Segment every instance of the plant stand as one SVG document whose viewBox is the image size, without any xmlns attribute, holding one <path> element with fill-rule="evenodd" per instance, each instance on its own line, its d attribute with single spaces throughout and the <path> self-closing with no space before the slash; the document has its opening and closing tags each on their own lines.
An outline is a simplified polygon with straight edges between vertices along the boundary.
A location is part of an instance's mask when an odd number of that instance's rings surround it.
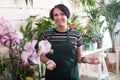
<svg viewBox="0 0 120 80">
<path fill-rule="evenodd" d="M 91 53 L 92 55 L 95 54 L 94 56 L 96 56 L 96 54 L 97 54 L 97 56 L 98 56 L 100 61 L 101 61 L 101 64 L 99 64 L 97 65 L 97 70 L 96 71 L 92 71 L 85 69 L 85 67 L 83 66 L 83 64 L 81 64 L 81 66 L 80 66 L 80 76 L 86 76 L 86 77 L 94 77 L 94 78 L 97 78 L 97 80 L 102 80 L 102 79 L 106 79 L 107 78 L 107 80 L 111 80 L 109 79 L 109 73 L 108 73 L 107 66 L 106 67 L 105 56 L 107 55 L 104 53 L 104 49 L 99 49 L 95 51 L 91 51 L 90 53 L 89 51 L 87 52 L 88 54 Z M 89 66 L 86 67 L 87 69 Z M 95 53 L 97 53 L 95 54 Z M 98 54 L 98 53 L 100 53 Z M 90 65 L 90 64 L 89 65 Z M 83 69 L 84 69 L 84 70 Z M 82 71 L 82 72 L 81 72 Z"/>
</svg>

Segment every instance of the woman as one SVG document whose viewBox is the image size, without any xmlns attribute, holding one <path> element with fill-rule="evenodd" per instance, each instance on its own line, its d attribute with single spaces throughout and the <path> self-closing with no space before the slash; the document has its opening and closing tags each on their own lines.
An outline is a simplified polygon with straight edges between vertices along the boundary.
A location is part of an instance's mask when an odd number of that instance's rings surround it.
<svg viewBox="0 0 120 80">
<path fill-rule="evenodd" d="M 73 29 L 70 29 L 67 25 L 67 20 L 69 19 L 70 15 L 69 9 L 64 5 L 62 4 L 57 4 L 50 12 L 50 16 L 55 23 L 56 24 L 56 28 L 52 29 L 46 30 L 43 35 L 43 39 L 46 39 L 50 41 L 52 45 L 52 50 L 53 48 L 54 52 L 53 54 L 48 53 L 46 56 L 42 55 L 40 56 L 43 63 L 45 63 L 46 67 L 45 80 L 80 80 L 79 77 L 78 71 L 78 67 L 77 63 L 85 63 L 94 64 L 98 64 L 100 63 L 98 59 L 99 58 L 86 58 L 82 56 L 82 45 L 83 43 L 82 38 L 79 32 Z"/>
</svg>

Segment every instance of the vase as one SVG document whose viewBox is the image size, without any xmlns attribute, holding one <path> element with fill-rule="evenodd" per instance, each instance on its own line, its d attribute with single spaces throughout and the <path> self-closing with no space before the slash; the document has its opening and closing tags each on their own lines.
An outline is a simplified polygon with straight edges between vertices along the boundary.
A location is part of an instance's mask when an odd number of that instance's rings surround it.
<svg viewBox="0 0 120 80">
<path fill-rule="evenodd" d="M 98 49 L 102 48 L 102 45 L 103 41 L 98 41 L 97 43 L 97 47 Z"/>
<path fill-rule="evenodd" d="M 90 50 L 91 50 L 91 43 L 86 43 L 88 44 L 84 44 L 83 47 L 83 51 Z"/>
<path fill-rule="evenodd" d="M 96 50 L 97 48 L 97 41 L 96 43 L 92 43 L 91 46 L 92 50 Z"/>
</svg>

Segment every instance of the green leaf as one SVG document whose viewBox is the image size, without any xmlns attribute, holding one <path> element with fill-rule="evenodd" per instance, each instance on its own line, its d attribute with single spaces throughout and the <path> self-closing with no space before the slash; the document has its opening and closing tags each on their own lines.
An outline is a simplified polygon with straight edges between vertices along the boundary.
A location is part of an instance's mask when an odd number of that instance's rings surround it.
<svg viewBox="0 0 120 80">
<path fill-rule="evenodd" d="M 32 21 L 28 22 L 28 23 L 26 27 L 26 31 L 30 31 L 32 27 Z"/>
<path fill-rule="evenodd" d="M 71 21 L 73 24 L 75 22 L 78 17 L 77 15 L 73 15 Z"/>
<path fill-rule="evenodd" d="M 40 15 L 29 15 L 31 16 L 27 19 L 29 23 L 29 21 L 30 21 L 34 22 L 32 21 L 36 20 L 34 19 Z"/>
<path fill-rule="evenodd" d="M 26 5 L 28 6 L 28 0 L 25 0 Z"/>
<path fill-rule="evenodd" d="M 85 6 L 89 5 L 87 6 L 94 6 L 92 7 L 96 6 L 97 1 L 95 0 L 78 0 Z"/>
<path fill-rule="evenodd" d="M 22 32 L 24 32 L 23 25 L 20 27 L 20 32 L 24 33 Z"/>
<path fill-rule="evenodd" d="M 25 0 L 25 2 L 28 8 L 28 4 L 30 4 L 33 8 L 33 0 Z"/>
<path fill-rule="evenodd" d="M 29 0 L 30 5 L 33 7 L 33 0 Z"/>
</svg>

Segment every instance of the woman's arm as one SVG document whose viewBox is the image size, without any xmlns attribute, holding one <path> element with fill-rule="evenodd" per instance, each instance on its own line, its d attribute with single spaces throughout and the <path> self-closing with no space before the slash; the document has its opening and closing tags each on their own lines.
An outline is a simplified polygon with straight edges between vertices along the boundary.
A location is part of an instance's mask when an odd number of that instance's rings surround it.
<svg viewBox="0 0 120 80">
<path fill-rule="evenodd" d="M 80 63 L 81 63 L 81 58 L 83 57 L 82 52 L 82 46 L 78 46 L 80 47 L 77 47 L 77 62 Z"/>
<path fill-rule="evenodd" d="M 82 46 L 78 46 L 80 47 L 77 47 L 77 61 L 78 63 L 82 63 L 95 64 L 100 64 L 100 62 L 98 58 L 99 57 L 83 57 L 82 52 Z"/>
<path fill-rule="evenodd" d="M 44 55 L 40 55 L 40 57 L 41 61 L 45 64 L 47 69 L 49 70 L 53 70 L 56 66 L 55 62 L 52 60 L 48 58 Z"/>
</svg>

